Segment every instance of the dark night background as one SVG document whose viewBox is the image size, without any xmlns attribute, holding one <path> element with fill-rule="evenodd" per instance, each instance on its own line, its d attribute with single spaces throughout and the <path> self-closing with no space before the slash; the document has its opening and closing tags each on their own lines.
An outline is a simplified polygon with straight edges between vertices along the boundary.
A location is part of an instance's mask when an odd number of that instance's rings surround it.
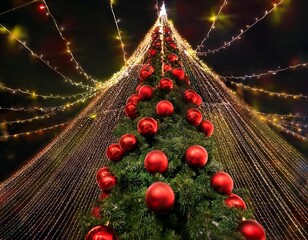
<svg viewBox="0 0 308 240">
<path fill-rule="evenodd" d="M 282 6 L 248 32 L 228 49 L 202 59 L 220 75 L 240 75 L 289 65 L 308 61 L 308 0 L 286 0 Z M 107 0 L 47 0 L 48 5 L 59 25 L 65 28 L 64 34 L 71 43 L 71 48 L 77 60 L 91 76 L 102 81 L 107 79 L 122 66 L 123 62 L 115 27 Z M 0 84 L 14 88 L 21 88 L 33 90 L 38 93 L 46 94 L 55 93 L 65 95 L 79 93 L 80 89 L 64 83 L 63 79 L 39 61 L 30 56 L 18 43 L 11 40 L 6 34 L 0 33 Z M 34 51 L 42 54 L 64 74 L 75 80 L 86 82 L 75 70 L 64 50 L 65 45 L 59 36 L 50 18 L 38 9 L 39 2 L 7 14 L 0 15 L 0 22 L 11 29 L 17 26 L 23 29 L 23 38 Z M 206 34 L 211 24 L 209 17 L 218 10 L 222 0 L 166 0 L 166 5 L 169 19 L 173 20 L 176 27 L 182 36 L 195 48 Z M 117 0 L 114 6 L 117 17 L 121 19 L 120 26 L 128 55 L 133 52 L 156 19 L 155 1 L 133 0 Z M 215 48 L 239 32 L 240 28 L 252 22 L 254 18 L 263 14 L 266 9 L 270 9 L 275 0 L 231 0 L 223 12 L 223 19 L 219 20 L 205 48 Z M 33 135 L 0 141 L 0 181 L 8 176 L 59 134 L 62 128 Z M 307 81 L 308 73 L 307 68 L 249 81 L 250 86 L 256 86 L 273 91 L 286 91 L 290 93 L 300 93 L 308 95 Z M 252 94 L 239 91 L 240 95 L 257 110 L 269 113 L 297 113 L 308 116 L 307 100 L 291 100 Z M 9 130 L 9 133 L 22 132 L 63 122 L 74 117 L 86 104 L 83 104 L 53 118 L 32 123 L 1 128 L 2 134 Z M 0 91 L 0 106 L 51 106 L 67 102 L 35 99 L 18 95 L 13 95 Z M 26 118 L 36 116 L 32 113 L 0 111 L 0 121 Z M 2 0 L 0 4 L 0 13 L 27 2 L 23 0 Z M 302 142 L 284 134 L 281 134 L 307 157 L 308 153 L 307 142 Z"/>
</svg>

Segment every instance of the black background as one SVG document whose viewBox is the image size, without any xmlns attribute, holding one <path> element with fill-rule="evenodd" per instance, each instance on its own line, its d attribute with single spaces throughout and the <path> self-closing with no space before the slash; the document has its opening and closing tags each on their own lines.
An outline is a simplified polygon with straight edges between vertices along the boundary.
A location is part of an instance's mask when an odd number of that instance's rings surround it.
<svg viewBox="0 0 308 240">
<path fill-rule="evenodd" d="M 284 4 L 273 13 L 245 34 L 242 38 L 227 49 L 202 59 L 220 75 L 256 73 L 275 68 L 308 61 L 308 18 L 307 14 L 308 2 L 304 0 L 285 0 Z M 64 34 L 71 43 L 71 48 L 77 60 L 90 75 L 97 79 L 104 81 L 121 68 L 123 61 L 115 27 L 107 0 L 47 0 L 48 6 L 60 25 L 65 28 Z M 63 79 L 39 61 L 33 57 L 16 42 L 9 40 L 7 35 L 0 33 L 0 83 L 10 87 L 30 89 L 43 94 L 55 93 L 64 95 L 77 93 L 81 90 L 65 83 Z M 64 43 L 58 34 L 50 18 L 38 9 L 39 2 L 0 16 L 0 22 L 11 29 L 17 26 L 22 27 L 25 33 L 22 37 L 35 52 L 41 53 L 64 74 L 77 81 L 87 82 L 75 71 L 69 56 L 64 49 Z M 222 1 L 212 0 L 167 0 L 166 5 L 169 19 L 172 19 L 180 34 L 195 48 L 206 34 L 211 24 L 209 17 L 217 11 Z M 155 1 L 133 0 L 117 0 L 114 6 L 117 17 L 121 20 L 119 24 L 122 31 L 127 52 L 129 56 L 136 48 L 156 19 Z M 231 0 L 223 12 L 225 19 L 219 20 L 204 49 L 215 48 L 239 32 L 242 27 L 252 22 L 254 18 L 262 15 L 266 9 L 270 9 L 275 0 Z M 58 129 L 42 133 L 0 142 L 0 179 L 4 179 L 44 146 L 62 130 Z M 307 81 L 308 69 L 299 69 L 256 80 L 251 80 L 248 84 L 274 91 L 285 91 L 291 93 L 302 93 L 308 95 Z M 254 95 L 238 90 L 238 94 L 257 110 L 269 113 L 297 113 L 308 116 L 307 101 L 276 98 L 263 95 Z M 2 132 L 22 132 L 62 122 L 72 118 L 85 104 L 65 113 L 61 113 L 55 118 L 24 125 L 13 126 L 8 129 L 1 127 Z M 0 92 L 0 106 L 50 106 L 66 102 L 49 101 L 18 96 Z M 20 119 L 35 116 L 32 114 L 0 111 L 0 120 L 9 120 Z M 0 4 L 0 13 L 27 2 L 23 0 L 2 0 Z M 307 143 L 282 135 L 305 155 L 307 155 Z"/>
</svg>

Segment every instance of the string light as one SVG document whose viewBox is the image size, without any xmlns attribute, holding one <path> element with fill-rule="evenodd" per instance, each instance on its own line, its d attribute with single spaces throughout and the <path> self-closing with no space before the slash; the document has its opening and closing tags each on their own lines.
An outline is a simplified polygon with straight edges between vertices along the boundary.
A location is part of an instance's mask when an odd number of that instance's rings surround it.
<svg viewBox="0 0 308 240">
<path fill-rule="evenodd" d="M 266 94 L 270 96 L 273 96 L 285 98 L 299 99 L 301 98 L 308 99 L 308 96 L 301 94 L 292 94 L 281 92 L 275 92 L 266 90 L 259 88 L 249 86 L 245 85 L 242 83 L 232 82 L 234 81 L 229 80 L 230 84 L 234 85 L 243 89 L 251 92 L 252 93 L 261 93 Z M 222 79 L 225 81 L 227 80 Z"/>
<path fill-rule="evenodd" d="M 1 13 L 0 12 L 0 16 L 11 12 L 24 7 L 39 1 L 41 0 L 32 0 L 34 1 L 29 2 L 13 8 L 9 10 L 5 11 Z"/>
<path fill-rule="evenodd" d="M 222 4 L 221 4 L 218 12 L 214 17 L 212 20 L 211 18 L 212 24 L 206 35 L 206 36 L 197 47 L 195 50 L 197 52 L 203 47 L 205 42 L 209 39 L 210 35 L 210 34 L 215 27 L 216 23 L 219 18 L 219 16 L 224 8 L 228 3 L 227 0 L 224 0 Z"/>
<path fill-rule="evenodd" d="M 47 130 L 51 130 L 59 127 L 63 127 L 69 123 L 71 122 L 69 121 L 68 121 L 58 124 L 47 127 L 42 128 L 35 130 L 24 132 L 17 133 L 9 135 L 6 135 L 0 136 L 0 140 L 7 140 L 9 138 L 16 138 L 22 136 L 27 136 L 33 134 L 41 133 L 47 131 Z"/>
<path fill-rule="evenodd" d="M 50 61 L 45 60 L 43 54 L 39 55 L 33 51 L 30 47 L 28 47 L 26 43 L 15 36 L 10 30 L 0 23 L 0 27 L 8 33 L 11 37 L 13 39 L 21 44 L 25 49 L 29 51 L 31 55 L 37 58 L 41 61 L 56 73 L 62 77 L 65 81 L 65 82 L 69 83 L 74 86 L 80 87 L 89 90 L 93 89 L 94 88 L 88 85 L 84 85 L 84 84 L 80 82 L 76 82 L 67 77 L 63 74 L 57 70 L 57 67 L 53 67 L 49 62 Z"/>
<path fill-rule="evenodd" d="M 11 121 L 5 121 L 1 123 L 4 127 L 4 125 L 9 125 L 18 124 L 27 123 L 37 120 L 41 120 L 49 118 L 53 115 L 55 115 L 55 113 L 49 113 L 47 114 L 42 115 L 38 116 L 37 116 L 30 118 L 17 120 Z"/>
<path fill-rule="evenodd" d="M 51 18 L 61 38 L 65 43 L 66 47 L 66 52 L 70 55 L 72 63 L 73 62 L 74 62 L 76 70 L 87 79 L 91 81 L 95 84 L 100 81 L 94 79 L 88 74 L 84 71 L 83 67 L 79 64 L 72 52 L 69 46 L 70 46 L 70 42 L 67 41 L 65 36 L 63 34 L 64 29 L 63 27 L 59 27 L 56 20 L 50 10 L 45 0 L 42 0 L 44 4 L 47 11 L 47 16 L 48 14 Z"/>
<path fill-rule="evenodd" d="M 207 50 L 204 52 L 197 52 L 197 55 L 202 56 L 206 56 L 209 54 L 214 54 L 218 52 L 231 46 L 231 44 L 240 39 L 241 39 L 242 35 L 244 34 L 261 21 L 274 11 L 279 6 L 284 2 L 284 0 L 280 0 L 278 3 L 274 3 L 272 8 L 270 10 L 266 10 L 263 16 L 259 18 L 256 18 L 254 22 L 252 24 L 248 25 L 246 25 L 245 29 L 241 29 L 239 34 L 232 37 L 230 41 L 224 43 L 222 46 L 215 49 L 211 49 Z"/>
<path fill-rule="evenodd" d="M 126 62 L 126 55 L 124 42 L 123 42 L 120 29 L 118 23 L 119 20 L 116 17 L 113 7 L 114 1 L 112 0 L 110 0 L 110 7 L 113 17 L 116 27 L 118 35 L 118 36 L 120 43 L 121 49 L 123 53 L 123 60 L 125 64 Z"/>
<path fill-rule="evenodd" d="M 68 99 L 72 99 L 86 96 L 89 92 L 89 91 L 72 95 L 63 96 L 61 95 L 57 95 L 53 94 L 47 95 L 40 94 L 30 90 L 26 89 L 26 90 L 18 88 L 11 88 L 6 86 L 0 85 L 0 89 L 4 90 L 13 94 L 17 94 L 18 93 L 28 95 L 32 97 L 39 97 L 45 99 L 58 99 L 63 100 Z M 90 92 L 92 91 L 91 89 Z"/>
<path fill-rule="evenodd" d="M 283 68 L 280 68 L 269 70 L 266 72 L 256 74 L 254 73 L 250 75 L 238 76 L 232 76 L 234 75 L 228 76 L 219 76 L 222 78 L 226 79 L 230 79 L 245 80 L 255 78 L 260 78 L 264 76 L 271 75 L 275 75 L 278 73 L 289 70 L 293 70 L 302 67 L 307 67 L 308 65 L 308 63 L 306 62 L 304 63 L 300 63 L 295 65 L 291 65 Z"/>
</svg>

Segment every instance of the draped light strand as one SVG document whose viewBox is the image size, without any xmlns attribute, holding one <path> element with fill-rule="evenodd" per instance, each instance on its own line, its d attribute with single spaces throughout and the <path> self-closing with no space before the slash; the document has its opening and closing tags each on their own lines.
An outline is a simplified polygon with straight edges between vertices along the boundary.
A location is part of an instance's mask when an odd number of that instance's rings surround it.
<svg viewBox="0 0 308 240">
<path fill-rule="evenodd" d="M 79 71 L 77 72 L 82 75 L 87 79 L 91 81 L 95 84 L 99 82 L 99 81 L 95 79 L 85 72 L 83 68 L 78 62 L 75 57 L 70 48 L 70 42 L 65 39 L 67 38 L 63 35 L 64 27 L 59 27 L 59 26 L 55 18 L 51 12 L 45 0 L 42 0 L 46 8 L 47 13 L 45 14 L 48 16 L 50 16 L 61 38 L 65 43 L 66 47 L 66 52 L 70 55 L 72 63 L 73 61 L 75 65 L 75 69 Z"/>
<path fill-rule="evenodd" d="M 245 26 L 245 29 L 241 29 L 239 34 L 232 37 L 231 40 L 230 40 L 226 42 L 221 46 L 215 49 L 209 49 L 204 52 L 197 52 L 197 55 L 202 56 L 206 56 L 209 54 L 214 54 L 218 52 L 231 46 L 235 41 L 240 40 L 243 34 L 244 34 L 261 21 L 265 18 L 275 10 L 277 9 L 277 7 L 281 5 L 284 1 L 285 0 L 281 0 L 277 3 L 274 3 L 272 8 L 270 10 L 266 10 L 263 16 L 259 18 L 256 18 L 254 22 L 252 24 L 248 25 Z"/>
<path fill-rule="evenodd" d="M 14 11 L 27 6 L 39 1 L 42 1 L 40 0 L 33 0 L 33 1 L 23 4 L 8 10 L 0 13 L 0 16 Z"/>
<path fill-rule="evenodd" d="M 210 37 L 210 35 L 213 29 L 215 29 L 215 27 L 216 23 L 219 18 L 219 16 L 223 10 L 226 5 L 228 4 L 227 0 L 224 0 L 224 1 L 220 6 L 218 13 L 213 18 L 212 24 L 206 35 L 206 36 L 197 47 L 195 50 L 197 53 L 203 46 L 204 48 L 204 44 Z"/>
</svg>

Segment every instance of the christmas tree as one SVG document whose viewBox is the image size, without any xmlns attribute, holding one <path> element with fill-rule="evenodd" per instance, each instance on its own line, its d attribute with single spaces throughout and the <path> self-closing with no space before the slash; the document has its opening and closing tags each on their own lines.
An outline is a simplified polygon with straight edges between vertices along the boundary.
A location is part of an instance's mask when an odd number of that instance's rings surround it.
<svg viewBox="0 0 308 240">
<path fill-rule="evenodd" d="M 98 170 L 96 177 L 97 183 L 102 191 L 96 204 L 92 209 L 91 216 L 84 217 L 84 224 L 87 231 L 86 239 L 154 239 L 265 239 L 265 233 L 261 225 L 253 220 L 243 220 L 252 217 L 252 211 L 247 209 L 244 200 L 238 195 L 245 196 L 245 189 L 233 189 L 233 179 L 228 173 L 222 171 L 223 167 L 213 157 L 213 142 L 211 138 L 214 128 L 211 122 L 200 110 L 202 102 L 201 96 L 191 88 L 190 81 L 183 68 L 176 43 L 166 20 L 163 14 L 160 18 L 160 26 L 156 27 L 152 34 L 152 42 L 139 73 L 139 84 L 136 89 L 136 93 L 128 98 L 124 110 L 127 117 L 115 128 L 114 133 L 119 139 L 118 143 L 111 144 L 106 151 L 106 156 L 110 160 L 108 166 Z"/>
</svg>

